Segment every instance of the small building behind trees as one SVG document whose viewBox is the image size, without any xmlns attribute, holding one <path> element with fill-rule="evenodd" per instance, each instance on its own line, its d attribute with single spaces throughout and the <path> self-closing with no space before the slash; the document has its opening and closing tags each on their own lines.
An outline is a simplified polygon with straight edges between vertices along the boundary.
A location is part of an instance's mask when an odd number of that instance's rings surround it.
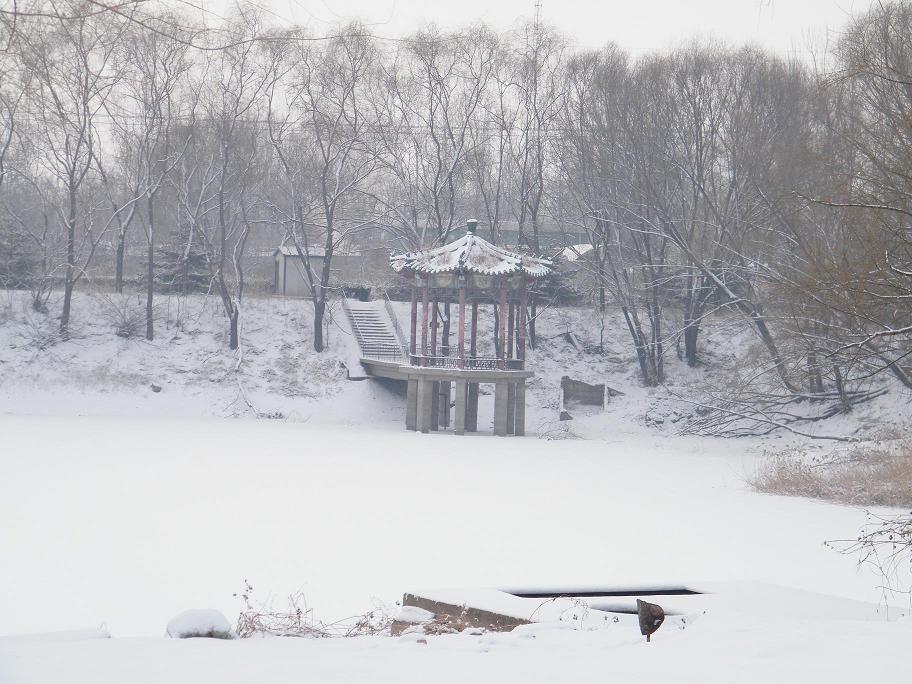
<svg viewBox="0 0 912 684">
<path fill-rule="evenodd" d="M 332 256 L 330 264 L 330 287 L 337 288 L 342 292 L 348 294 L 368 291 L 373 287 L 388 285 L 391 280 L 388 270 L 389 251 L 382 247 L 362 249 L 351 253 L 337 253 Z M 293 297 L 312 297 L 311 282 L 308 276 L 306 263 L 294 245 L 283 245 L 273 250 L 273 293 L 279 295 Z M 314 284 L 318 286 L 325 258 L 324 249 L 312 247 L 307 253 Z"/>
</svg>

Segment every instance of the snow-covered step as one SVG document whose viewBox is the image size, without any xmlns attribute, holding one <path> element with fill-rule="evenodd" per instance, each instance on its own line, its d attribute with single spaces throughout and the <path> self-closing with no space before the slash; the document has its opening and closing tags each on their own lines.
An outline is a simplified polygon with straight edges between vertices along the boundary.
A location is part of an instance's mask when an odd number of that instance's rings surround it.
<svg viewBox="0 0 912 684">
<path fill-rule="evenodd" d="M 365 302 L 350 300 L 344 300 L 344 307 L 353 331 L 356 340 L 364 357 L 379 358 L 403 361 L 402 345 L 395 328 L 382 302 Z"/>
</svg>

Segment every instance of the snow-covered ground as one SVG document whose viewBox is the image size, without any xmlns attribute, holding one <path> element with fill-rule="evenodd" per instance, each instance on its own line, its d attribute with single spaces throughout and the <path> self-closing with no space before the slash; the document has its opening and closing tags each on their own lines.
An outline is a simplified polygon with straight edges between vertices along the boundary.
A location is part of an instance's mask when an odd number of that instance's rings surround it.
<svg viewBox="0 0 912 684">
<path fill-rule="evenodd" d="M 53 662 L 86 676 L 76 682 L 119 681 L 141 660 L 154 663 L 149 681 L 190 682 L 189 671 L 262 672 L 266 683 L 270 672 L 323 674 L 336 664 L 342 681 L 368 681 L 371 661 L 389 681 L 413 681 L 464 658 L 462 673 L 481 672 L 480 650 L 506 670 L 549 660 L 536 675 L 578 672 L 568 649 L 602 677 L 616 645 L 630 669 L 650 663 L 634 630 L 608 636 L 547 634 L 533 641 L 517 637 L 432 638 L 427 649 L 380 637 L 347 644 L 175 644 L 121 637 L 162 635 L 170 618 L 189 607 L 211 607 L 233 616 L 241 606 L 232 595 L 248 578 L 264 599 L 304 589 L 317 616 L 329 619 L 362 612 L 376 601 L 392 605 L 403 591 L 426 587 L 628 586 L 650 584 L 756 580 L 877 603 L 876 576 L 856 570 L 853 561 L 822 546 L 823 540 L 854 534 L 864 518 L 857 508 L 755 494 L 743 483 L 756 458 L 730 442 L 621 435 L 614 441 L 507 439 L 414 434 L 366 426 L 349 428 L 264 421 L 0 417 L 5 476 L 0 483 L 0 544 L 4 558 L 0 588 L 0 634 L 76 629 L 104 623 L 116 638 L 110 642 L 32 643 L 20 640 L 0 645 L 0 682 L 55 682 Z M 908 622 L 873 625 L 832 620 L 757 620 L 701 618 L 682 635 L 668 629 L 652 645 L 666 660 L 697 664 L 696 652 L 726 654 L 699 671 L 720 674 L 739 660 L 766 673 L 781 667 L 780 650 L 811 665 L 809 652 L 824 658 L 824 634 L 841 643 L 870 644 L 909 638 Z M 253 681 L 228 675 L 211 681 Z M 819 649 L 805 652 L 807 638 Z M 839 663 L 847 656 L 833 647 Z"/>
<path fill-rule="evenodd" d="M 699 627 L 663 636 L 646 645 L 639 637 L 607 631 L 581 632 L 544 626 L 513 633 L 428 637 L 426 645 L 415 641 L 368 637 L 335 640 L 261 639 L 228 642 L 213 640 L 120 639 L 67 642 L 0 643 L 0 676 L 5 684 L 58 684 L 64 682 L 95 684 L 200 684 L 279 684 L 301 682 L 341 684 L 389 682 L 399 684 L 486 682 L 618 682 L 710 684 L 908 682 L 908 645 L 912 636 L 912 621 L 878 623 L 793 621 L 786 623 L 736 621 L 706 617 Z"/>
<path fill-rule="evenodd" d="M 227 349 L 227 324 L 218 297 L 157 297 L 156 338 L 151 343 L 144 339 L 143 301 L 135 296 L 76 293 L 70 340 L 55 340 L 60 302 L 52 297 L 47 315 L 30 310 L 27 293 L 0 291 L 0 414 L 150 417 L 273 417 L 293 422 L 402 424 L 405 398 L 377 382 L 348 382 L 346 366 L 357 359 L 346 320 L 338 304 L 328 314 L 328 351 L 319 355 L 312 352 L 312 308 L 306 300 L 275 297 L 246 297 L 241 310 L 241 356 Z M 667 381 L 664 388 L 643 388 L 626 326 L 619 314 L 605 320 L 605 355 L 594 352 L 600 338 L 598 317 L 590 307 L 542 307 L 537 320 L 538 344 L 528 351 L 530 366 L 537 373 L 528 386 L 527 432 L 532 436 L 570 435 L 609 440 L 619 432 L 676 435 L 695 408 L 680 398 L 709 377 L 721 378 L 761 350 L 750 328 L 738 317 L 713 319 L 702 330 L 703 368 L 688 368 L 671 351 L 666 355 Z M 897 386 L 879 400 L 855 408 L 850 418 L 840 417 L 803 427 L 810 432 L 864 436 L 890 424 L 905 426 L 912 415 L 910 393 Z M 575 408 L 572 423 L 558 423 L 560 378 L 564 375 L 590 382 L 603 382 L 624 395 L 612 399 L 604 412 Z M 493 314 L 483 306 L 479 326 L 480 354 L 488 353 L 493 337 Z M 123 339 L 114 332 L 125 316 L 138 320 L 135 336 Z M 493 421 L 493 396 L 483 395 L 480 406 L 481 427 Z M 408 303 L 394 303 L 403 328 L 408 326 Z M 772 440 L 783 441 L 786 435 L 779 433 Z"/>
<path fill-rule="evenodd" d="M 309 352 L 309 318 L 301 302 L 265 298 L 247 303 L 242 365 L 224 347 L 215 303 L 189 300 L 182 323 L 163 315 L 160 338 L 153 343 L 115 337 L 97 316 L 85 315 L 73 340 L 36 350 L 44 322 L 28 322 L 20 301 L 10 305 L 0 337 L 0 636 L 104 626 L 114 639 L 85 639 L 93 634 L 0 638 L 0 683 L 258 682 L 594 681 L 856 681 L 862 677 L 903 681 L 911 619 L 885 620 L 878 576 L 822 545 L 826 539 L 853 537 L 864 522 L 863 510 L 816 501 L 756 494 L 746 485 L 768 441 L 676 438 L 672 418 L 651 429 L 645 416 L 657 406 L 652 393 L 639 389 L 628 357 L 576 354 L 556 335 L 568 326 L 592 339 L 583 311 L 555 311 L 543 318 L 536 361 L 543 372 L 530 393 L 530 426 L 552 435 L 561 368 L 602 379 L 628 393 L 604 414 L 577 418 L 570 426 L 583 440 L 409 434 L 402 429 L 402 398 L 378 382 L 346 382 L 341 351 L 317 357 Z M 593 633 L 544 624 L 510 633 L 397 639 L 382 637 L 310 641 L 279 639 L 181 641 L 163 638 L 168 621 L 186 609 L 206 608 L 237 616 L 245 578 L 254 586 L 255 598 L 281 606 L 285 596 L 301 589 L 318 618 L 330 620 L 393 604 L 407 590 L 458 588 L 627 587 L 642 585 L 763 582 L 872 604 L 845 612 L 840 601 L 816 598 L 808 611 L 762 610 L 739 599 L 712 605 L 683 631 L 667 623 L 648 646 L 627 621 Z M 252 410 L 285 420 L 226 420 L 224 416 L 251 416 Z M 103 304 L 85 298 L 83 315 Z"/>
</svg>

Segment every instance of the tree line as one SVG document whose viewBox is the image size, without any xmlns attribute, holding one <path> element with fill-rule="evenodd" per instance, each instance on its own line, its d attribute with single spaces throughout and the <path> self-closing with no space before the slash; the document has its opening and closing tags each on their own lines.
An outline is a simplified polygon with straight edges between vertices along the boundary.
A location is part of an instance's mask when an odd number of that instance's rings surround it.
<svg viewBox="0 0 912 684">
<path fill-rule="evenodd" d="M 314 301 L 314 348 L 322 350 L 332 255 L 354 237 L 407 249 L 446 243 L 472 215 L 498 240 L 541 254 L 543 230 L 556 226 L 592 246 L 576 262 L 587 272 L 592 304 L 601 315 L 620 309 L 645 385 L 664 384 L 669 353 L 696 367 L 705 359 L 701 333 L 708 318 L 724 312 L 749 324 L 763 348 L 763 360 L 716 407 L 712 430 L 746 418 L 765 425 L 792 422 L 796 403 L 816 401 L 840 411 L 871 396 L 884 373 L 911 389 L 912 255 L 912 2 L 878 3 L 851 18 L 814 65 L 753 48 L 701 41 L 633 59 L 617 46 L 578 51 L 555 29 L 530 21 L 503 35 L 482 24 L 454 31 L 432 27 L 396 40 L 378 38 L 357 22 L 318 35 L 300 27 L 275 27 L 261 11 L 241 6 L 217 26 L 198 25 L 175 10 L 64 0 L 0 12 L 0 211 L 0 274 L 6 286 L 29 288 L 35 309 L 45 308 L 52 288 L 63 290 L 59 330 L 67 334 L 73 292 L 103 245 L 112 245 L 116 290 L 124 289 L 124 246 L 137 234 L 145 245 L 146 336 L 153 339 L 156 272 L 197 258 L 225 309 L 231 348 L 237 347 L 248 239 L 265 226 L 277 227 L 302 258 Z"/>
</svg>

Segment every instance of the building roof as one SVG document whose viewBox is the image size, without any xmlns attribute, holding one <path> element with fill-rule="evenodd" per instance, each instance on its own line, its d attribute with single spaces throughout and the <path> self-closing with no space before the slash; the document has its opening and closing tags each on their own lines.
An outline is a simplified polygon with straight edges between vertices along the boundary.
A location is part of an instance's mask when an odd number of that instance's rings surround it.
<svg viewBox="0 0 912 684">
<path fill-rule="evenodd" d="M 593 244 L 580 244 L 572 245 L 563 249 L 559 253 L 559 257 L 567 262 L 571 263 L 576 261 L 590 252 L 594 249 Z"/>
<path fill-rule="evenodd" d="M 296 248 L 292 245 L 283 245 L 276 248 L 273 252 L 273 256 L 280 254 L 287 257 L 299 257 L 299 254 Z M 315 258 L 322 258 L 325 254 L 325 250 L 321 247 L 310 247 L 308 251 L 308 256 Z"/>
<path fill-rule="evenodd" d="M 469 231 L 463 237 L 441 247 L 391 256 L 391 266 L 394 271 L 427 274 L 454 273 L 466 273 L 499 276 L 516 274 L 521 272 L 531 277 L 540 278 L 549 274 L 552 269 L 552 261 L 545 259 L 517 253 L 498 247 Z"/>
</svg>

